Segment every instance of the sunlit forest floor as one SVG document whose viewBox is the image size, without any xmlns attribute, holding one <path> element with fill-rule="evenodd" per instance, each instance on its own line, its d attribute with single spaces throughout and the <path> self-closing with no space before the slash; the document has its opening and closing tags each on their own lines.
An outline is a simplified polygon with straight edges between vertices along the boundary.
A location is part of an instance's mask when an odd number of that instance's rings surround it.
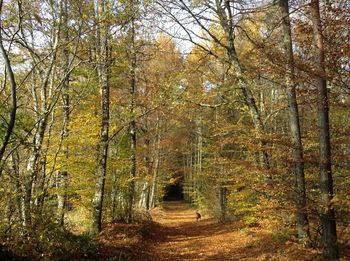
<svg viewBox="0 0 350 261">
<path fill-rule="evenodd" d="M 164 203 L 163 207 L 152 211 L 152 217 L 155 222 L 151 222 L 141 228 L 136 225 L 127 225 L 123 226 L 119 225 L 107 227 L 100 237 L 104 245 L 99 254 L 102 260 L 140 260 L 144 261 L 163 260 L 323 260 L 321 254 L 315 250 L 311 249 L 306 249 L 291 241 L 281 242 L 275 238 L 272 233 L 262 228 L 256 227 L 246 228 L 239 222 L 235 222 L 224 224 L 220 224 L 205 215 L 197 222 L 195 218 L 195 213 L 189 206 L 182 202 L 175 201 Z"/>
</svg>

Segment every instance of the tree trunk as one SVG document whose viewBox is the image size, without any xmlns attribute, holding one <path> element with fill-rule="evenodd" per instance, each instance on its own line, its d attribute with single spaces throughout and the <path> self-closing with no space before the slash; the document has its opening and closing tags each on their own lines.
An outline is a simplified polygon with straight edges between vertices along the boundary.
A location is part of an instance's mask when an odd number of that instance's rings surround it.
<svg viewBox="0 0 350 261">
<path fill-rule="evenodd" d="M 221 222 L 225 222 L 226 221 L 226 217 L 227 201 L 227 189 L 222 182 L 219 186 L 219 194 L 220 212 L 220 220 Z"/>
<path fill-rule="evenodd" d="M 64 27 L 62 31 L 63 37 L 62 37 L 65 41 L 66 46 L 63 50 L 62 57 L 63 61 L 62 66 L 61 64 L 64 74 L 64 78 L 62 88 L 63 115 L 63 138 L 67 139 L 69 135 L 69 129 L 68 129 L 70 113 L 70 107 L 69 84 L 70 79 L 69 60 L 69 51 L 67 45 L 69 41 L 68 18 L 68 4 L 67 0 L 65 0 L 63 10 L 63 25 Z M 68 173 L 65 169 L 60 172 L 59 183 L 58 181 L 60 191 L 57 196 L 58 198 L 58 221 L 61 226 L 64 226 L 64 217 L 66 201 L 67 197 L 68 177 Z M 63 140 L 63 153 L 66 160 L 68 160 L 69 156 L 68 152 L 68 146 Z"/>
<path fill-rule="evenodd" d="M 62 227 L 64 226 L 64 217 L 67 199 L 67 195 L 66 191 L 68 186 L 68 174 L 67 172 L 63 172 L 57 171 L 56 176 L 56 188 L 57 188 L 59 192 L 57 194 L 57 206 L 58 210 L 57 212 L 59 225 Z"/>
<path fill-rule="evenodd" d="M 116 216 L 117 204 L 117 179 L 118 173 L 116 170 L 113 174 L 112 180 L 111 197 L 111 216 L 112 220 L 115 220 Z"/>
<path fill-rule="evenodd" d="M 298 106 L 296 96 L 296 89 L 294 63 L 293 50 L 291 32 L 291 28 L 289 16 L 289 7 L 288 0 L 279 0 L 282 18 L 284 45 L 285 53 L 287 62 L 286 73 L 286 88 L 288 104 L 289 118 L 290 129 L 291 133 L 294 174 L 296 183 L 295 192 L 296 216 L 298 238 L 304 243 L 308 243 L 310 238 L 309 229 L 309 224 L 306 209 L 306 192 L 305 187 L 304 164 L 299 117 Z"/>
<path fill-rule="evenodd" d="M 16 150 L 11 154 L 12 160 L 12 165 L 14 190 L 15 197 L 15 201 L 17 212 L 18 219 L 20 220 L 23 225 L 24 222 L 23 218 L 25 216 L 22 212 L 22 202 L 21 200 L 23 193 L 20 180 L 20 172 L 19 163 L 20 159 L 19 155 L 18 150 Z"/>
<path fill-rule="evenodd" d="M 149 204 L 150 188 L 149 183 L 150 182 L 146 181 L 145 182 L 142 189 L 139 203 L 139 207 L 148 210 L 149 208 Z"/>
<path fill-rule="evenodd" d="M 107 167 L 108 148 L 109 142 L 109 105 L 110 101 L 109 96 L 109 68 L 108 70 L 109 62 L 108 39 L 108 32 L 109 28 L 106 23 L 105 6 L 105 2 L 102 0 L 96 4 L 97 6 L 96 12 L 97 18 L 96 47 L 98 51 L 98 74 L 101 96 L 101 130 L 97 162 L 97 179 L 95 189 L 95 194 L 92 201 L 92 220 L 91 233 L 95 234 L 101 231 L 102 225 L 102 211 L 104 195 L 104 190 Z"/>
<path fill-rule="evenodd" d="M 4 64 L 5 64 L 6 71 L 9 78 L 11 88 L 11 102 L 10 119 L 9 119 L 5 133 L 5 138 L 4 136 L 3 141 L 0 147 L 0 177 L 2 172 L 3 166 L 3 158 L 5 151 L 5 150 L 8 145 L 12 133 L 15 125 L 17 108 L 17 87 L 14 74 L 12 68 L 8 55 L 3 44 L 3 39 L 2 34 L 0 29 L 0 52 L 2 56 Z M 2 13 L 2 6 L 3 4 L 1 0 L 0 12 L 0 16 Z M 0 26 L 2 26 L 1 23 L 1 19 L 0 22 Z"/>
<path fill-rule="evenodd" d="M 154 154 L 154 160 L 152 165 L 153 173 L 151 190 L 150 195 L 150 208 L 154 208 L 156 205 L 156 196 L 157 192 L 156 190 L 158 182 L 159 165 L 160 161 L 159 156 L 160 158 L 160 140 L 159 121 L 159 117 L 157 114 L 156 132 L 156 136 Z"/>
<path fill-rule="evenodd" d="M 200 115 L 198 122 L 197 120 L 196 123 L 197 127 L 196 125 L 197 144 L 197 183 L 199 182 L 198 179 L 200 179 L 200 177 L 202 170 L 202 166 L 203 142 L 203 136 L 202 123 L 202 119 Z"/>
<path fill-rule="evenodd" d="M 192 203 L 194 199 L 194 181 L 193 183 L 195 171 L 194 169 L 195 167 L 195 162 L 193 162 L 193 145 L 191 140 L 190 145 L 190 152 L 189 157 L 190 161 L 189 168 L 189 189 L 190 201 L 188 202 Z"/>
<path fill-rule="evenodd" d="M 23 203 L 22 207 L 24 216 L 23 217 L 23 225 L 26 227 L 31 225 L 31 216 L 32 198 L 32 194 L 34 182 L 38 173 L 37 172 L 38 162 L 40 155 L 44 139 L 46 127 L 47 127 L 48 115 L 49 114 L 45 113 L 40 121 L 39 120 L 37 131 L 33 139 L 33 148 L 28 160 L 27 165 L 24 188 Z"/>
<path fill-rule="evenodd" d="M 129 193 L 128 198 L 129 196 L 128 209 L 128 222 L 131 222 L 133 218 L 133 208 L 135 199 L 135 179 L 137 171 L 136 148 L 137 143 L 136 124 L 135 114 L 136 102 L 136 60 L 135 37 L 135 22 L 132 18 L 130 32 L 131 42 L 131 46 L 130 57 L 131 61 L 130 82 L 130 94 L 131 98 L 130 111 L 131 117 L 132 117 L 130 125 L 130 139 L 131 137 L 130 150 L 131 154 L 130 159 L 130 163 L 131 165 L 129 177 L 130 181 L 129 188 Z"/>
<path fill-rule="evenodd" d="M 187 151 L 183 152 L 183 170 L 184 176 L 183 191 L 184 199 L 187 203 L 189 199 L 188 190 L 188 172 L 187 174 L 188 168 L 188 157 L 186 152 Z"/>
<path fill-rule="evenodd" d="M 329 122 L 329 107 L 325 65 L 325 54 L 322 33 L 322 27 L 320 14 L 319 1 L 317 0 L 311 0 L 311 17 L 313 28 L 315 47 L 316 86 L 318 89 L 318 113 L 319 117 L 320 153 L 320 186 L 321 200 L 320 215 L 323 228 L 324 253 L 328 261 L 329 260 L 335 260 L 339 258 L 339 255 L 337 243 L 335 212 L 331 202 L 334 194 L 333 191 L 333 184 L 331 168 L 332 167 Z"/>
</svg>

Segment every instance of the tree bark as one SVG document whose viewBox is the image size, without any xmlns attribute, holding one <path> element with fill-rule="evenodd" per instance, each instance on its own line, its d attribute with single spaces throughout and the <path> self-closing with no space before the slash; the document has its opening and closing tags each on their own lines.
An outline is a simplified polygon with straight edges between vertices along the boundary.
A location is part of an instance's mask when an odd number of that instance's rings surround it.
<svg viewBox="0 0 350 261">
<path fill-rule="evenodd" d="M 112 180 L 111 197 L 111 216 L 112 220 L 115 220 L 116 216 L 117 204 L 117 179 L 118 173 L 116 170 L 113 174 Z"/>
<path fill-rule="evenodd" d="M 68 2 L 69 1 L 65 0 L 63 8 L 63 16 L 62 14 L 63 22 L 62 37 L 65 41 L 66 46 L 63 50 L 62 55 L 62 61 L 63 59 L 62 67 L 64 74 L 64 78 L 62 86 L 62 91 L 63 113 L 63 138 L 67 139 L 69 135 L 69 127 L 68 129 L 70 114 L 70 107 L 69 84 L 70 79 L 69 58 L 69 51 L 67 45 L 69 41 L 68 16 Z M 64 224 L 64 220 L 65 208 L 67 197 L 66 192 L 68 185 L 68 173 L 65 169 L 58 173 L 61 174 L 59 178 L 58 187 L 60 191 L 57 196 L 58 200 L 58 222 L 63 228 Z M 63 153 L 66 160 L 68 160 L 68 148 L 67 144 L 63 143 Z"/>
<path fill-rule="evenodd" d="M 308 244 L 310 238 L 309 229 L 309 224 L 306 209 L 306 195 L 305 184 L 304 165 L 304 161 L 301 137 L 298 106 L 297 102 L 296 93 L 295 70 L 294 64 L 293 49 L 291 33 L 291 28 L 289 16 L 289 7 L 288 0 L 280 0 L 279 3 L 282 17 L 283 35 L 284 46 L 287 63 L 286 70 L 286 88 L 288 104 L 289 117 L 289 121 L 292 143 L 293 166 L 295 179 L 295 195 L 294 195 L 296 207 L 296 225 L 298 237 L 304 244 Z"/>
<path fill-rule="evenodd" d="M 150 192 L 150 186 L 148 181 L 145 181 L 145 182 L 142 189 L 139 203 L 139 207 L 144 209 L 149 210 Z"/>
<path fill-rule="evenodd" d="M 33 139 L 33 147 L 27 163 L 27 167 L 26 172 L 24 188 L 23 203 L 23 207 L 22 205 L 24 215 L 23 218 L 23 224 L 26 228 L 31 225 L 31 214 L 32 200 L 32 196 L 34 181 L 38 173 L 37 169 L 40 156 L 44 139 L 48 118 L 48 113 L 44 113 L 41 120 L 39 121 L 36 133 Z M 44 111 L 44 107 L 41 109 Z"/>
<path fill-rule="evenodd" d="M 136 124 L 135 110 L 136 108 L 136 94 L 137 90 L 136 79 L 136 66 L 137 66 L 136 62 L 135 29 L 135 23 L 134 18 L 132 18 L 130 28 L 131 47 L 130 56 L 131 65 L 130 78 L 130 94 L 131 98 L 130 107 L 130 113 L 132 118 L 129 126 L 130 130 L 130 150 L 131 154 L 130 159 L 131 169 L 130 167 L 129 180 L 130 180 L 128 198 L 129 198 L 128 203 L 128 222 L 131 222 L 133 218 L 133 210 L 135 198 L 135 179 L 137 171 L 136 147 L 137 143 Z"/>
<path fill-rule="evenodd" d="M 160 139 L 159 120 L 159 115 L 157 115 L 156 130 L 156 136 L 155 145 L 152 168 L 153 172 L 152 182 L 151 186 L 150 199 L 150 208 L 154 208 L 156 205 L 156 196 L 157 192 L 156 190 L 158 182 L 158 176 L 160 161 L 159 156 L 160 158 Z"/>
<path fill-rule="evenodd" d="M 320 155 L 320 187 L 321 199 L 320 216 L 323 228 L 324 253 L 328 261 L 329 260 L 335 260 L 339 258 L 339 254 L 337 242 L 337 238 L 335 214 L 332 204 L 332 200 L 334 195 L 333 188 L 331 152 L 329 120 L 329 107 L 325 63 L 325 52 L 323 43 L 322 28 L 320 12 L 319 0 L 312 0 L 310 6 L 315 48 L 315 69 L 316 74 L 315 79 L 315 83 L 318 90 L 318 100 L 319 132 L 319 139 L 320 145 L 319 149 Z"/>
<path fill-rule="evenodd" d="M 219 188 L 219 194 L 220 212 L 220 220 L 221 222 L 225 222 L 226 220 L 227 202 L 227 190 L 226 186 L 222 183 L 220 183 Z"/>
<path fill-rule="evenodd" d="M 68 173 L 64 171 L 64 172 L 57 171 L 56 176 L 56 188 L 57 188 L 59 192 L 57 194 L 57 207 L 58 211 L 57 212 L 59 225 L 62 227 L 64 226 L 64 218 L 66 205 L 67 199 L 67 195 L 66 191 L 68 186 Z"/>
<path fill-rule="evenodd" d="M 0 29 L 0 51 L 3 58 L 8 77 L 9 77 L 10 84 L 11 88 L 11 102 L 10 119 L 8 123 L 3 141 L 0 147 L 0 177 L 2 172 L 3 166 L 3 158 L 6 148 L 7 147 L 14 128 L 16 119 L 17 105 L 17 87 L 14 74 L 12 68 L 8 55 L 3 44 L 2 29 Z M 3 1 L 1 1 L 0 8 L 0 17 L 2 13 L 2 11 Z M 0 28 L 2 23 L 1 18 L 0 19 Z"/>
<path fill-rule="evenodd" d="M 105 5 L 106 4 L 104 0 L 100 0 L 96 5 L 97 26 L 96 35 L 96 47 L 98 51 L 98 74 L 101 96 L 101 124 L 100 126 L 101 130 L 97 162 L 97 179 L 95 189 L 95 194 L 92 201 L 92 220 L 91 233 L 96 234 L 101 231 L 102 225 L 102 210 L 104 195 L 104 190 L 107 167 L 108 150 L 109 140 L 109 103 L 110 105 L 109 90 L 109 55 L 108 48 L 109 28 L 106 22 Z"/>
<path fill-rule="evenodd" d="M 22 212 L 22 197 L 23 193 L 20 180 L 19 155 L 18 150 L 16 150 L 11 154 L 12 160 L 12 165 L 14 190 L 15 197 L 15 201 L 17 212 L 18 219 L 20 220 L 22 224 L 24 223 L 23 219 L 24 215 Z"/>
</svg>

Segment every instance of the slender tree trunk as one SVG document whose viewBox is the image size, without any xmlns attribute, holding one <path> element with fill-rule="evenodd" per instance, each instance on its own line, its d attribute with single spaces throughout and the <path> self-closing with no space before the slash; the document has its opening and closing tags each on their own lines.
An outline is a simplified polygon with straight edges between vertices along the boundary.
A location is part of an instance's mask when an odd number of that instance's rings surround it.
<svg viewBox="0 0 350 261">
<path fill-rule="evenodd" d="M 23 193 L 20 180 L 20 170 L 19 165 L 20 157 L 17 149 L 11 154 L 12 160 L 12 166 L 13 174 L 14 182 L 13 180 L 14 187 L 15 201 L 17 212 L 18 218 L 21 222 L 22 224 L 24 223 L 23 219 L 24 215 L 22 213 L 22 202 L 21 200 Z"/>
<path fill-rule="evenodd" d="M 62 65 L 64 73 L 64 78 L 62 87 L 62 91 L 63 113 L 64 111 L 63 120 L 63 138 L 67 139 L 69 135 L 69 131 L 68 124 L 69 126 L 70 108 L 69 83 L 70 79 L 69 60 L 69 51 L 67 46 L 64 47 L 62 55 L 63 63 Z M 64 219 L 65 209 L 67 197 L 68 177 L 68 173 L 65 169 L 58 173 L 60 174 L 58 185 L 59 192 L 57 196 L 58 200 L 58 221 L 61 226 L 64 226 Z M 69 41 L 68 16 L 68 2 L 69 1 L 65 0 L 63 10 L 63 24 L 64 28 L 62 30 L 63 38 L 65 41 L 66 46 Z M 66 160 L 68 160 L 69 155 L 68 146 L 64 141 L 63 144 L 63 153 Z"/>
<path fill-rule="evenodd" d="M 295 195 L 294 194 L 297 212 L 296 210 L 297 231 L 299 239 L 304 243 L 308 243 L 310 238 L 309 229 L 309 224 L 306 209 L 306 193 L 305 186 L 304 163 L 301 135 L 299 117 L 298 106 L 296 96 L 296 89 L 294 65 L 293 50 L 291 32 L 291 28 L 289 16 L 289 7 L 288 0 L 280 0 L 279 2 L 281 11 L 282 19 L 285 53 L 287 61 L 286 76 L 286 87 L 288 104 L 290 131 L 291 131 L 292 147 L 294 174 L 296 182 Z"/>
<path fill-rule="evenodd" d="M 315 47 L 316 85 L 318 92 L 318 103 L 320 146 L 320 186 L 321 200 L 320 215 L 323 228 L 323 236 L 325 255 L 328 260 L 335 260 L 339 258 L 339 255 L 337 243 L 335 212 L 331 202 L 334 195 L 333 188 L 331 153 L 329 121 L 329 108 L 327 84 L 326 79 L 325 58 L 325 54 L 323 42 L 322 29 L 319 4 L 319 0 L 311 0 L 311 17 L 313 28 Z"/>
<path fill-rule="evenodd" d="M 197 161 L 198 165 L 197 169 L 198 175 L 200 175 L 202 171 L 202 158 L 203 150 L 202 152 L 203 146 L 203 140 L 202 121 L 201 116 L 197 122 L 197 132 L 196 130 L 197 138 L 197 151 L 198 149 L 197 157 Z"/>
<path fill-rule="evenodd" d="M 227 202 L 227 189 L 224 184 L 220 183 L 219 188 L 219 194 L 220 212 L 220 220 L 221 222 L 225 222 L 226 220 Z"/>
<path fill-rule="evenodd" d="M 15 125 L 17 108 L 17 87 L 14 74 L 12 68 L 8 55 L 3 44 L 3 39 L 1 29 L 0 31 L 0 52 L 2 56 L 4 64 L 5 64 L 7 74 L 9 78 L 11 88 L 11 103 L 10 118 L 8 123 L 3 141 L 0 147 L 0 175 L 1 177 L 3 166 L 3 159 L 6 148 L 7 147 Z M 2 2 L 1 0 L 0 7 L 0 17 L 1 17 L 2 13 L 3 0 Z M 0 18 L 0 27 L 2 27 L 2 22 Z"/>
<path fill-rule="evenodd" d="M 132 117 L 130 125 L 130 135 L 131 139 L 130 144 L 130 153 L 131 151 L 130 161 L 131 165 L 129 177 L 130 179 L 129 189 L 128 216 L 128 221 L 131 222 L 133 218 L 133 208 L 135 199 L 135 179 L 137 171 L 136 147 L 137 143 L 136 124 L 135 114 L 136 104 L 136 91 L 137 93 L 136 86 L 136 66 L 137 66 L 136 62 L 135 31 L 135 22 L 133 17 L 131 24 L 130 32 L 131 42 L 131 48 L 130 57 L 131 61 L 130 82 L 130 94 L 131 98 L 130 111 Z"/>
<path fill-rule="evenodd" d="M 34 136 L 33 147 L 32 151 L 27 163 L 27 167 L 25 180 L 24 191 L 23 205 L 24 221 L 23 225 L 26 227 L 31 225 L 31 218 L 32 196 L 34 182 L 37 177 L 37 172 L 38 162 L 40 155 L 44 139 L 45 132 L 47 125 L 48 118 L 48 114 L 45 114 L 38 124 L 39 125 L 37 131 L 36 135 Z"/>
<path fill-rule="evenodd" d="M 182 162 L 183 168 L 184 181 L 183 182 L 183 192 L 184 200 L 187 201 L 188 201 L 187 186 L 187 170 L 186 172 L 187 166 L 187 159 L 186 154 L 187 153 L 183 152 Z"/>
<path fill-rule="evenodd" d="M 159 122 L 159 118 L 157 114 L 156 132 L 156 136 L 154 154 L 154 160 L 152 165 L 153 173 L 151 189 L 150 196 L 150 208 L 154 208 L 156 205 L 156 194 L 157 194 L 156 190 L 158 182 L 158 177 L 160 161 L 159 156 L 160 158 L 160 137 Z"/>
<path fill-rule="evenodd" d="M 111 198 L 111 216 L 112 220 L 115 220 L 116 216 L 117 204 L 117 179 L 118 173 L 115 171 L 113 174 L 112 181 Z"/>
<path fill-rule="evenodd" d="M 109 28 L 106 22 L 105 4 L 106 6 L 105 0 L 99 0 L 96 8 L 97 22 L 96 41 L 98 53 L 98 74 L 101 97 L 101 130 L 97 162 L 97 178 L 95 190 L 95 194 L 92 201 L 92 220 L 91 233 L 95 234 L 101 231 L 102 225 L 102 216 L 104 193 L 105 180 L 107 168 L 107 163 L 109 139 L 109 105 L 110 101 L 109 96 L 109 68 L 108 70 L 109 62 L 108 39 Z"/>
<path fill-rule="evenodd" d="M 189 158 L 190 158 L 189 175 L 189 189 L 190 201 L 188 202 L 192 203 L 194 198 L 194 181 L 193 183 L 195 172 L 195 162 L 193 162 L 193 145 L 191 140 L 190 145 L 190 153 Z"/>
<path fill-rule="evenodd" d="M 190 175 L 191 170 L 190 159 L 191 155 L 191 151 L 187 148 L 186 155 L 186 181 L 185 185 L 187 197 L 187 202 L 190 202 L 191 200 L 190 185 L 191 187 L 191 178 L 190 180 L 191 174 Z"/>
<path fill-rule="evenodd" d="M 64 218 L 66 203 L 67 199 L 67 195 L 66 191 L 68 186 L 68 174 L 65 170 L 64 172 L 57 171 L 56 176 L 56 186 L 59 192 L 57 194 L 57 203 L 58 213 L 57 211 L 59 225 L 62 227 L 64 226 Z"/>
</svg>

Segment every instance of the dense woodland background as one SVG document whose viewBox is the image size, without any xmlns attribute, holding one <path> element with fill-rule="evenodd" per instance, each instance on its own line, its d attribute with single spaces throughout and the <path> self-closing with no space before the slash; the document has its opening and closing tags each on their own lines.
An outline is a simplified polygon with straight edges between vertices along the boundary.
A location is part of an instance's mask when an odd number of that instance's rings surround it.
<svg viewBox="0 0 350 261">
<path fill-rule="evenodd" d="M 184 200 L 222 222 L 241 220 L 247 227 L 265 226 L 282 239 L 293 239 L 308 247 L 323 249 L 326 259 L 335 261 L 350 245 L 350 175 L 350 62 L 350 2 L 345 0 L 276 0 L 272 1 L 192 0 L 161 1 L 143 0 L 32 0 L 0 0 L 0 49 L 1 53 L 0 96 L 0 239 L 2 251 L 10 251 L 19 256 L 30 255 L 48 259 L 88 249 L 90 236 L 100 232 L 104 224 L 116 221 L 131 223 L 149 218 L 146 211 L 160 205 L 166 194 L 182 188 Z"/>
</svg>

